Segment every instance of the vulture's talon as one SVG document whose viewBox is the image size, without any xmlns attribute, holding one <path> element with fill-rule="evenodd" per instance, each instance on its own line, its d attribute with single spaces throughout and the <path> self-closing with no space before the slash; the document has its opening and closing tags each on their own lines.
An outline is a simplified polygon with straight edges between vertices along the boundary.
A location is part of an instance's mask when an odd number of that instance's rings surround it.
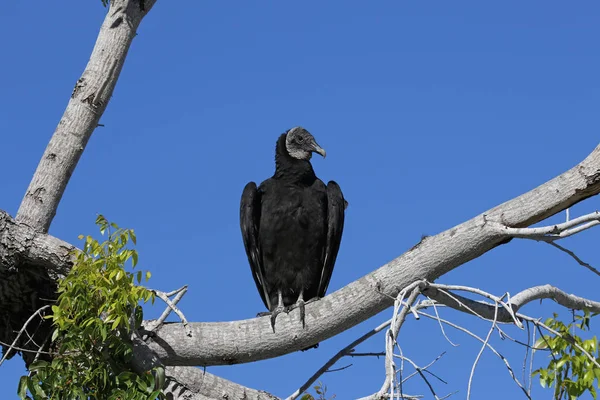
<svg viewBox="0 0 600 400">
<path fill-rule="evenodd" d="M 285 311 L 285 308 L 281 305 L 280 305 L 274 309 L 270 314 L 271 314 L 271 319 L 270 317 L 271 323 L 271 327 L 272 325 L 273 332 L 275 332 L 275 323 L 277 316 L 281 313 Z"/>
<path fill-rule="evenodd" d="M 297 302 L 297 304 L 300 310 L 300 319 L 302 323 L 302 327 L 305 328 L 305 303 L 303 299 L 301 298 L 299 298 Z"/>
</svg>

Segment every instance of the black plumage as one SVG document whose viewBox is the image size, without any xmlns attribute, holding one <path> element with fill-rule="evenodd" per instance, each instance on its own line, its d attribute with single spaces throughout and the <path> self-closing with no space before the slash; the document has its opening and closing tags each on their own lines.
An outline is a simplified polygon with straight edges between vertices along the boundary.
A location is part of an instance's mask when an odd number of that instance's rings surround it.
<svg viewBox="0 0 600 400">
<path fill-rule="evenodd" d="M 281 135 L 277 140 L 275 159 L 276 169 L 274 175 L 260 184 L 258 188 L 254 182 L 249 182 L 245 187 L 241 198 L 240 219 L 243 240 L 254 280 L 262 300 L 271 313 L 271 321 L 274 330 L 275 317 L 282 311 L 287 311 L 296 303 L 300 309 L 302 324 L 304 324 L 304 302 L 325 296 L 341 242 L 346 204 L 340 186 L 332 180 L 326 185 L 316 177 L 310 161 L 313 151 L 325 157 L 326 153 L 316 142 L 313 136 L 303 128 L 295 127 Z"/>
</svg>

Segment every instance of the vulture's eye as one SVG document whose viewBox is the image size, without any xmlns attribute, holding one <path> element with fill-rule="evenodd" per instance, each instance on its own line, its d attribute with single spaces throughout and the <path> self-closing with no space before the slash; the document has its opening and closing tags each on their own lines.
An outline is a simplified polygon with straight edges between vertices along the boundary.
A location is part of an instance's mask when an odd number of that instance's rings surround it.
<svg viewBox="0 0 600 400">
<path fill-rule="evenodd" d="M 297 138 L 298 143 L 302 143 L 304 141 L 304 137 L 300 136 Z"/>
</svg>

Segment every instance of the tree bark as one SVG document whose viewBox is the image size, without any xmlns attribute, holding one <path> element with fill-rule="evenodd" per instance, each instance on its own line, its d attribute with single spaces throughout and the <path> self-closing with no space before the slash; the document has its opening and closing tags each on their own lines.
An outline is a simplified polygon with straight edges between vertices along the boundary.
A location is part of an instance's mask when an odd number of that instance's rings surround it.
<svg viewBox="0 0 600 400">
<path fill-rule="evenodd" d="M 170 378 L 167 387 L 167 391 L 178 393 L 178 389 L 182 387 L 186 387 L 188 395 L 192 392 L 195 397 L 191 397 L 199 400 L 212 399 L 230 399 L 259 400 L 274 400 L 279 398 L 266 392 L 245 387 L 225 379 L 211 374 L 198 368 L 188 367 L 167 367 L 167 374 Z"/>
<path fill-rule="evenodd" d="M 112 0 L 106 17 L 102 25 L 89 61 L 82 75 L 76 83 L 66 109 L 43 155 L 17 212 L 16 220 L 42 232 L 47 232 L 53 219 L 67 184 L 89 140 L 108 104 L 116 84 L 132 41 L 143 18 L 152 7 L 157 0 L 144 0 L 144 12 L 140 8 L 140 0 Z"/>
</svg>

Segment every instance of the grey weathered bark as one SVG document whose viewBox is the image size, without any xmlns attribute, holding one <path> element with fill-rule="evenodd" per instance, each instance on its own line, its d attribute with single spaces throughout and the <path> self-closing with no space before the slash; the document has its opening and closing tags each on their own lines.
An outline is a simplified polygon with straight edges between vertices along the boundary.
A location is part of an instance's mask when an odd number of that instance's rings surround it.
<svg viewBox="0 0 600 400">
<path fill-rule="evenodd" d="M 168 390 L 172 390 L 179 385 L 186 388 L 188 395 L 191 391 L 199 400 L 210 399 L 233 399 L 256 400 L 273 400 L 279 398 L 266 392 L 248 388 L 211 374 L 198 368 L 186 367 L 167 367 L 167 373 L 170 377 L 168 384 Z"/>
<path fill-rule="evenodd" d="M 17 212 L 16 220 L 43 232 L 47 232 L 53 219 L 67 184 L 76 166 L 112 95 L 132 41 L 143 18 L 152 7 L 157 0 L 144 0 L 144 12 L 140 8 L 140 0 L 112 0 L 89 61 L 82 75 L 76 83 L 66 109 L 43 155 Z"/>
</svg>

